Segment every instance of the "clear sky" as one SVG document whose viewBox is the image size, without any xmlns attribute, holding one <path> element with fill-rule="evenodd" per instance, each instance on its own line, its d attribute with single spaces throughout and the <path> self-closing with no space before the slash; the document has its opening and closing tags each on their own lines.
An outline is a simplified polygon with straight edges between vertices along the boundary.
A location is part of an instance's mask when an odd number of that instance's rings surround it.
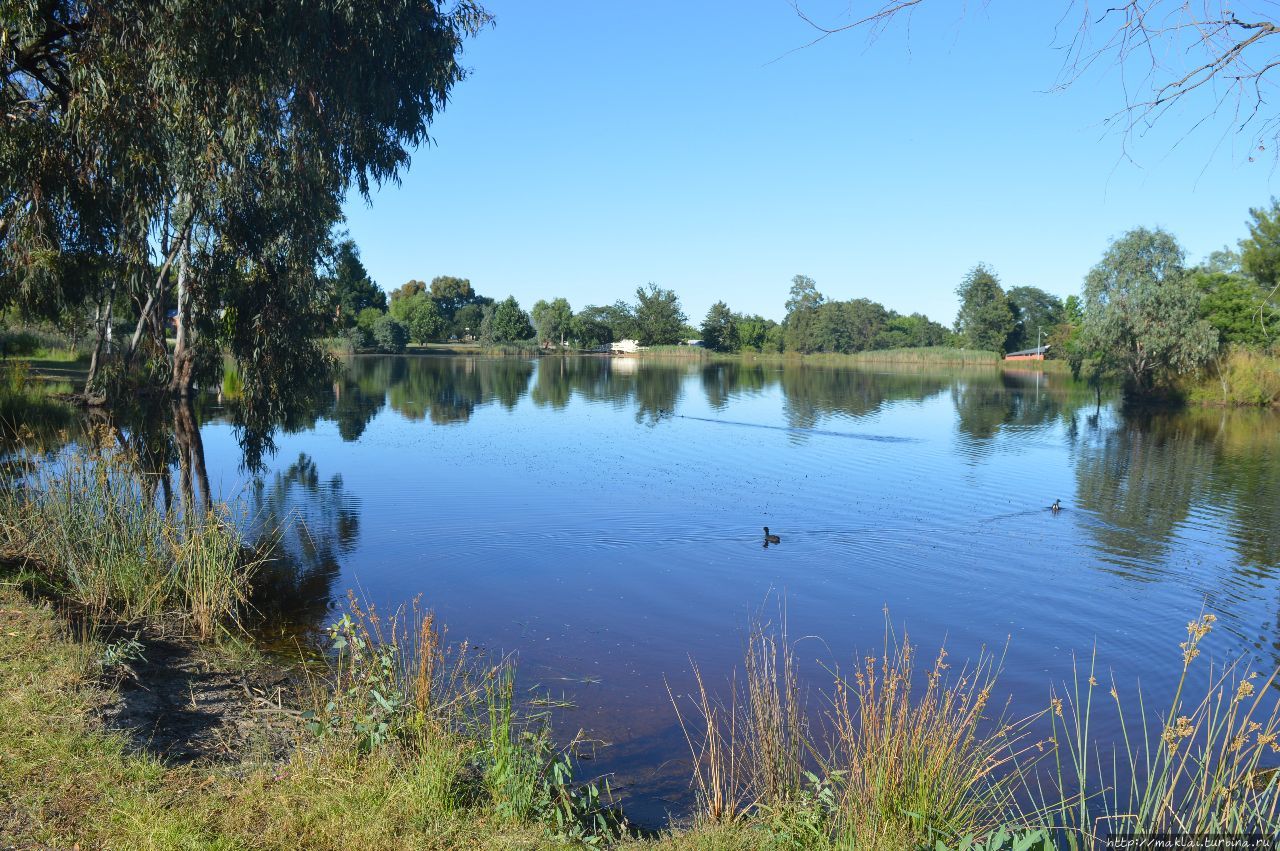
<svg viewBox="0 0 1280 851">
<path fill-rule="evenodd" d="M 955 318 L 957 282 L 979 260 L 993 267 L 1006 287 L 1032 284 L 1062 296 L 1073 293 L 1112 238 L 1137 225 L 1165 227 L 1180 239 L 1192 262 L 1244 235 L 1248 208 L 1267 204 L 1278 182 L 1270 152 L 1249 163 L 1248 137 L 1235 135 L 1224 118 L 1187 133 L 1204 111 L 1196 105 L 1130 142 L 1137 164 L 1123 159 L 1122 139 L 1102 122 L 1123 104 L 1120 74 L 1102 67 L 1063 92 L 1051 92 L 1062 67 L 1053 32 L 1066 0 L 992 0 L 988 3 L 933 0 L 873 43 L 854 32 L 790 54 L 814 35 L 784 0 L 560 0 L 487 0 L 497 25 L 468 43 L 464 63 L 472 70 L 433 125 L 434 145 L 419 150 L 401 184 L 347 203 L 348 227 L 372 276 L 385 289 L 443 274 L 466 277 L 486 296 L 514 295 L 527 310 L 539 298 L 567 297 L 574 308 L 632 298 L 636 287 L 651 281 L 677 292 L 694 326 L 715 300 L 781 321 L 791 276 L 807 273 L 830 299 L 869 297 L 903 313 L 921 311 L 949 326 Z M 845 0 L 815 0 L 806 8 L 837 22 Z"/>
</svg>

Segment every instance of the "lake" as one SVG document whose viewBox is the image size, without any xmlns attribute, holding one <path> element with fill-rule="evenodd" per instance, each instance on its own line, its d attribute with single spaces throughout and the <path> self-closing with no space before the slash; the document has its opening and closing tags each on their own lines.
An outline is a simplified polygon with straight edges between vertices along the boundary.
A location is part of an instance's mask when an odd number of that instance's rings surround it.
<svg viewBox="0 0 1280 851">
<path fill-rule="evenodd" d="M 1072 675 L 1072 655 L 1097 651 L 1100 669 L 1164 702 L 1180 669 L 1185 624 L 1204 609 L 1220 618 L 1210 646 L 1219 659 L 1246 652 L 1268 670 L 1280 662 L 1280 418 L 1271 412 L 1203 410 L 1133 415 L 1059 373 L 1029 370 L 893 371 L 744 362 L 722 363 L 595 358 L 356 357 L 315 409 L 275 435 L 276 449 L 257 478 L 245 473 L 238 434 L 217 405 L 200 411 L 205 468 L 215 495 L 241 499 L 262 518 L 298 516 L 305 527 L 285 540 L 307 577 L 293 605 L 295 619 L 323 626 L 353 589 L 386 610 L 420 595 L 449 627 L 449 638 L 516 655 L 524 687 L 574 704 L 555 713 L 558 733 L 567 738 L 580 728 L 604 743 L 585 772 L 609 775 L 633 818 L 652 825 L 690 805 L 688 751 L 668 694 L 688 694 L 692 659 L 713 686 L 727 688 L 753 614 L 785 615 L 804 670 L 818 686 L 830 680 L 822 667 L 882 648 L 886 616 L 929 656 L 945 641 L 954 663 L 1008 645 L 1001 685 L 1020 712 L 1044 707 L 1050 686 Z M 782 539 L 765 548 L 763 526 Z"/>
</svg>

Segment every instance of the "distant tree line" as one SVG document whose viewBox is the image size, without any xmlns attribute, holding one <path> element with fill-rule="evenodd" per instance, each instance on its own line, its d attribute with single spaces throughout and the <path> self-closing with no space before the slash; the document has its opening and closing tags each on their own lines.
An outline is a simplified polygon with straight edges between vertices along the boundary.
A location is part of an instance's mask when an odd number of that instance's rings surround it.
<svg viewBox="0 0 1280 851">
<path fill-rule="evenodd" d="M 950 329 L 921 313 L 901 314 L 865 297 L 839 301 L 823 295 L 812 278 L 798 274 L 792 279 L 782 322 L 733 311 L 724 300 L 714 303 L 697 329 L 689 326 L 676 292 L 651 284 L 636 289 L 634 302 L 586 306 L 575 313 L 567 299 L 538 300 L 527 314 L 512 296 L 500 302 L 476 293 L 467 279 L 441 275 L 428 284 L 413 279 L 392 292 L 390 302 L 369 277 L 352 242 L 337 247 L 331 283 L 335 321 L 359 347 L 401 352 L 407 343 L 476 338 L 485 343 L 537 342 L 546 347 L 594 348 L 630 338 L 645 346 L 678 344 L 697 337 L 710 350 L 727 353 L 850 353 L 893 348 L 949 346 L 1005 353 L 1048 345 L 1047 357 L 1067 360 L 1078 375 L 1088 362 L 1090 379 L 1115 378 L 1135 395 L 1159 394 L 1181 375 L 1196 372 L 1231 346 L 1265 351 L 1280 339 L 1280 204 L 1273 200 L 1269 208 L 1251 210 L 1247 235 L 1236 248 L 1214 252 L 1201 266 L 1187 267 L 1183 248 L 1165 230 L 1134 229 L 1113 242 L 1085 279 L 1081 294 L 1062 299 L 1035 286 L 1004 287 L 992 266 L 978 262 L 955 289 L 961 305 Z"/>
</svg>

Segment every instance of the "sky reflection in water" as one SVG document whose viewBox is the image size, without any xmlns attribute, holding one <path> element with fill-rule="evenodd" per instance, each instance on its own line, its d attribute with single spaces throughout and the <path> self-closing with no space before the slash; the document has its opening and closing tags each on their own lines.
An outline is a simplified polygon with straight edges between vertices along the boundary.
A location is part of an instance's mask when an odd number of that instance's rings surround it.
<svg viewBox="0 0 1280 851">
<path fill-rule="evenodd" d="M 1278 662 L 1276 570 L 1280 564 L 1280 418 L 1271 413 L 1210 410 L 1128 417 L 1062 376 L 1023 371 L 897 372 L 737 363 L 708 365 L 627 360 L 361 357 L 299 432 L 277 435 L 278 451 L 257 483 L 245 482 L 235 432 L 213 409 L 202 429 L 212 487 L 226 497 L 242 496 L 266 519 L 302 514 L 307 532 L 288 536 L 282 545 L 305 570 L 293 616 L 323 622 L 351 587 L 386 607 L 423 595 L 457 638 L 518 655 L 524 682 L 575 702 L 556 719 L 565 736 L 581 727 L 608 743 L 588 770 L 614 773 L 635 817 L 651 821 L 688 803 L 686 749 L 666 690 L 688 692 L 690 656 L 716 684 L 739 662 L 748 616 L 784 599 L 791 636 L 816 636 L 800 643 L 800 659 L 817 685 L 828 679 L 821 666 L 882 646 L 885 610 L 929 654 L 945 639 L 956 662 L 1009 641 L 1003 685 L 1026 712 L 1044 706 L 1050 685 L 1070 675 L 1073 651 L 1088 656 L 1095 642 L 1102 668 L 1162 699 L 1176 676 L 1184 625 L 1205 607 L 1220 617 L 1215 654 L 1252 653 L 1268 666 Z M 762 547 L 765 525 L 783 538 L 779 546 Z M 1056 516 L 1045 508 L 1058 497 L 1067 509 Z"/>
</svg>

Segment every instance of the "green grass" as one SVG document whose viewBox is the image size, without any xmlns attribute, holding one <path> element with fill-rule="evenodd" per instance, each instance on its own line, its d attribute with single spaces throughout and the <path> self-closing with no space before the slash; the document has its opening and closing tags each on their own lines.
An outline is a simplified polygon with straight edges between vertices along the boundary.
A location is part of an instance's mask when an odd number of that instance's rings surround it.
<svg viewBox="0 0 1280 851">
<path fill-rule="evenodd" d="M 254 757 L 233 766 L 166 767 L 149 756 L 128 752 L 124 737 L 95 730 L 95 662 L 100 646 L 68 640 L 58 617 L 48 609 L 32 604 L 12 588 L 0 589 L 0 699 L 0 840 L 18 847 L 73 847 L 116 849 L 334 849 L 407 847 L 429 849 L 557 848 L 570 845 L 535 828 L 508 825 L 483 809 L 472 808 L 441 794 L 441 781 L 466 773 L 458 755 L 442 751 L 408 757 L 389 751 L 359 757 L 340 749 L 304 744 L 282 763 Z"/>
<path fill-rule="evenodd" d="M 854 363 L 881 363 L 931 365 L 958 365 L 965 366 L 988 365 L 998 365 L 1003 361 L 996 352 L 953 348 L 939 346 L 934 347 L 907 348 L 865 351 L 849 356 Z"/>
<path fill-rule="evenodd" d="M 236 626 L 247 602 L 251 577 L 258 564 L 242 543 L 227 506 L 215 506 L 209 510 L 165 511 L 157 502 L 154 483 L 137 474 L 130 453 L 113 446 L 110 434 L 98 434 L 98 447 L 69 449 L 53 464 L 33 454 L 23 456 L 18 476 L 0 489 L 0 560 L 22 565 L 42 588 L 73 604 L 93 620 L 172 621 L 177 617 L 199 637 L 210 638 Z"/>
<path fill-rule="evenodd" d="M 525 341 L 512 341 L 500 343 L 481 344 L 479 350 L 481 354 L 492 356 L 536 356 L 542 353 L 542 348 L 536 340 L 529 340 Z"/>
<path fill-rule="evenodd" d="M 1280 407 L 1280 351 L 1269 353 L 1235 346 L 1223 353 L 1212 362 L 1203 375 L 1186 390 L 1189 401 L 1202 405 L 1253 407 Z"/>
</svg>

